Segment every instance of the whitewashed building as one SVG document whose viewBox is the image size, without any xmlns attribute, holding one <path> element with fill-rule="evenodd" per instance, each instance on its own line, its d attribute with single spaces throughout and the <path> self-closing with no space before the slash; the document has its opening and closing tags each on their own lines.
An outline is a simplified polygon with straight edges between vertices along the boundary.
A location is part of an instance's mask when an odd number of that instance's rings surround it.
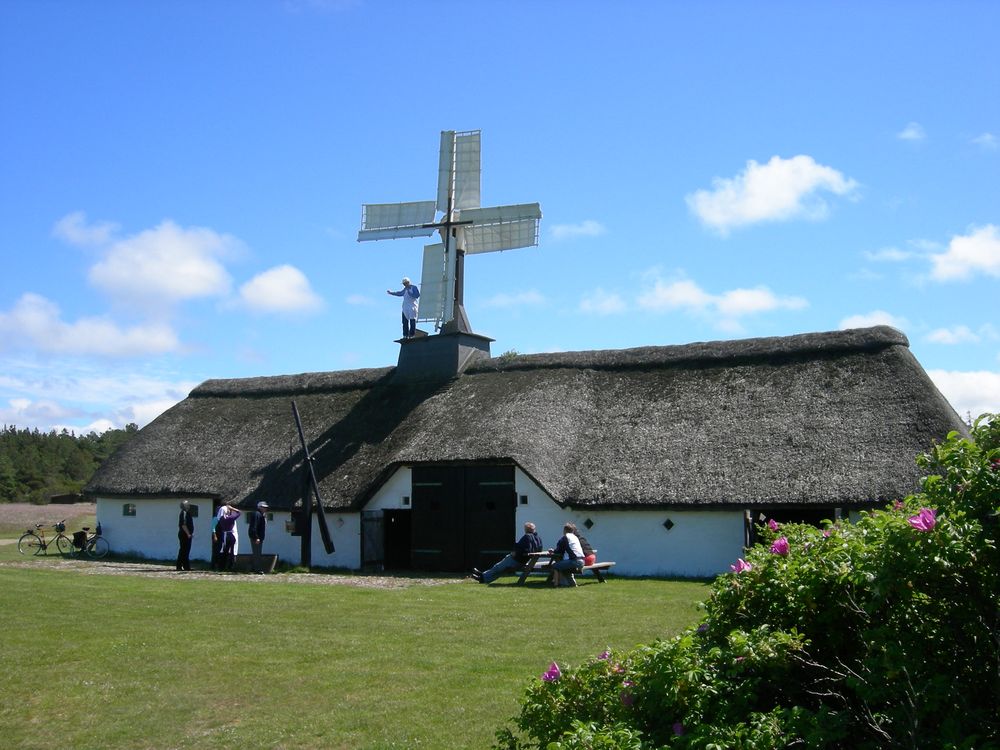
<svg viewBox="0 0 1000 750">
<path fill-rule="evenodd" d="M 310 553 L 313 566 L 463 572 L 492 563 L 509 549 L 525 521 L 535 521 L 546 545 L 554 545 L 566 520 L 577 522 L 604 560 L 616 560 L 615 573 L 629 575 L 711 576 L 727 569 L 753 539 L 753 523 L 761 514 L 781 520 L 817 521 L 890 502 L 916 490 L 919 476 L 914 457 L 963 424 L 909 351 L 906 336 L 893 328 L 881 328 L 623 350 L 489 357 L 489 340 L 472 334 L 445 334 L 402 341 L 398 367 L 207 382 L 142 430 L 101 467 L 85 491 L 97 500 L 98 518 L 113 550 L 166 560 L 175 556 L 178 502 L 186 498 L 199 509 L 192 558 L 209 559 L 208 519 L 220 501 L 232 502 L 246 511 L 266 499 L 273 514 L 264 550 L 297 564 L 303 552 L 290 517 L 306 491 L 303 457 L 290 407 L 295 400 L 303 422 L 335 551 L 328 553 L 315 532 Z M 249 552 L 244 519 L 240 520 L 241 549 Z"/>
</svg>

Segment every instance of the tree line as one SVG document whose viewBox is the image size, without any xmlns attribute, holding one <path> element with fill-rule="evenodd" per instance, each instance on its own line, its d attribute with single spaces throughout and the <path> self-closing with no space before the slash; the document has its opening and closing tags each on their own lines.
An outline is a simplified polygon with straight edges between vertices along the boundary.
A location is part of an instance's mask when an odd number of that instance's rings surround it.
<svg viewBox="0 0 1000 750">
<path fill-rule="evenodd" d="M 110 429 L 100 434 L 93 431 L 85 435 L 78 436 L 68 430 L 44 432 L 34 429 L 19 429 L 15 426 L 4 425 L 0 437 L 0 503 L 19 502 L 48 503 L 53 496 L 79 493 L 103 461 L 138 431 L 138 426 L 131 422 L 123 429 Z"/>
</svg>

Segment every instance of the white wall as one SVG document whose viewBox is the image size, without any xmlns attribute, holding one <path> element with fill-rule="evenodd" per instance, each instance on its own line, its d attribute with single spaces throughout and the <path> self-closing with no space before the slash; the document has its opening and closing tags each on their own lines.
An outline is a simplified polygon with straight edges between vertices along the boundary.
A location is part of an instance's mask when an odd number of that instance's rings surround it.
<svg viewBox="0 0 1000 750">
<path fill-rule="evenodd" d="M 574 523 L 597 550 L 598 560 L 611 560 L 617 562 L 613 572 L 624 575 L 711 576 L 730 570 L 728 566 L 743 554 L 743 513 L 739 510 L 702 511 L 698 510 L 579 510 L 561 508 L 518 468 L 514 477 L 519 499 L 517 517 L 519 533 L 523 522 L 531 521 L 535 523 L 546 547 L 553 547 L 562 534 L 562 527 L 568 521 Z M 662 525 L 668 518 L 674 523 L 669 531 Z M 520 505 L 521 495 L 527 495 L 527 505 Z M 584 522 L 590 519 L 594 525 L 588 530 Z"/>
<path fill-rule="evenodd" d="M 98 498 L 96 512 L 104 536 L 114 553 L 131 554 L 155 560 L 174 560 L 178 551 L 177 527 L 181 499 L 138 499 L 130 500 Z M 360 517 L 357 513 L 337 514 L 327 512 L 326 516 L 335 550 L 334 554 L 327 555 L 320 536 L 317 518 L 313 519 L 311 562 L 312 566 L 358 568 L 360 558 Z M 286 512 L 273 512 L 273 520 L 269 520 L 263 549 L 266 554 L 277 554 L 282 561 L 297 565 L 301 560 L 301 539 L 286 532 L 285 523 L 291 516 Z M 211 539 L 210 530 L 212 503 L 209 499 L 189 499 L 189 503 L 199 508 L 191 554 L 191 559 L 207 561 L 211 559 Z M 249 513 L 244 513 L 236 525 L 240 553 L 250 553 L 250 544 L 247 532 Z M 136 506 L 136 516 L 123 516 L 123 506 L 130 502 Z"/>
<path fill-rule="evenodd" d="M 743 554 L 743 513 L 738 510 L 717 511 L 659 510 L 627 511 L 618 510 L 578 511 L 561 508 L 518 467 L 515 471 L 515 488 L 518 498 L 515 526 L 511 531 L 511 547 L 522 532 L 523 524 L 529 520 L 535 523 L 546 547 L 553 547 L 561 536 L 563 523 L 573 521 L 598 551 L 598 559 L 616 561 L 615 573 L 627 575 L 711 576 L 724 571 Z M 411 496 L 411 471 L 404 466 L 398 470 L 366 505 L 365 510 L 409 508 L 403 501 Z M 675 524 L 669 531 L 661 525 L 669 518 Z M 589 518 L 594 523 L 589 531 L 583 523 Z"/>
<path fill-rule="evenodd" d="M 412 493 L 411 477 L 412 473 L 410 467 L 400 467 L 392 476 L 365 505 L 363 510 L 370 511 L 388 509 L 408 509 L 412 507 L 410 500 Z"/>
<path fill-rule="evenodd" d="M 515 527 L 511 531 L 511 547 L 521 534 L 524 521 L 534 521 L 546 547 L 553 547 L 561 535 L 564 522 L 574 522 L 598 551 L 598 559 L 616 561 L 615 573 L 627 575 L 710 576 L 723 572 L 743 553 L 743 513 L 738 510 L 573 510 L 560 508 L 527 474 L 515 469 L 515 489 L 518 496 Z M 180 500 L 134 499 L 137 510 L 135 517 L 122 516 L 123 500 L 97 499 L 97 517 L 113 552 L 138 554 L 152 559 L 172 560 L 176 557 L 178 544 L 176 534 Z M 326 555 L 315 518 L 313 522 L 312 559 L 313 566 L 358 569 L 361 561 L 360 513 L 327 513 L 327 520 L 336 551 Z M 301 541 L 285 529 L 288 512 L 273 512 L 264 546 L 265 553 L 277 554 L 282 561 L 297 565 L 301 558 Z M 365 510 L 412 508 L 405 499 L 411 497 L 411 470 L 407 467 L 399 468 L 366 505 Z M 199 508 L 191 559 L 210 560 L 211 501 L 190 499 Z M 250 552 L 246 512 L 237 525 L 241 552 Z M 669 518 L 675 525 L 668 531 L 662 524 Z M 594 523 L 588 531 L 585 524 L 588 519 Z"/>
</svg>

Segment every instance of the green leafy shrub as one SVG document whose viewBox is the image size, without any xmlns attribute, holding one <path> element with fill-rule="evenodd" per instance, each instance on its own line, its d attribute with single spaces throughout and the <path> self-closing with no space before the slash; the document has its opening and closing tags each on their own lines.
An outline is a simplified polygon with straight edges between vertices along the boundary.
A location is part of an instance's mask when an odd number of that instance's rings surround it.
<svg viewBox="0 0 1000 750">
<path fill-rule="evenodd" d="M 1000 559 L 996 545 L 1000 507 L 1000 418 L 986 414 L 972 426 L 971 439 L 955 433 L 916 460 L 927 473 L 920 492 L 879 511 L 862 513 L 857 523 L 827 523 L 826 528 L 770 523 L 760 529 L 764 541 L 714 582 L 702 624 L 676 638 L 621 652 L 606 652 L 573 669 L 553 667 L 527 687 L 514 726 L 497 732 L 497 748 L 571 750 L 606 748 L 707 748 L 711 750 L 795 747 L 822 748 L 1000 748 Z"/>
</svg>

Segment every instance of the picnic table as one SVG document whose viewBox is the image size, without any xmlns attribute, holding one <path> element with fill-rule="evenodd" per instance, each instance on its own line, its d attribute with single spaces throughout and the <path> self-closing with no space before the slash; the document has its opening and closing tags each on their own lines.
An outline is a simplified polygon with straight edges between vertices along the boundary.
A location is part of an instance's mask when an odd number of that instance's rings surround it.
<svg viewBox="0 0 1000 750">
<path fill-rule="evenodd" d="M 548 551 L 527 553 L 528 560 L 521 570 L 517 585 L 523 584 L 531 573 L 546 573 L 551 581 L 553 571 L 551 566 L 554 561 L 554 555 Z M 616 562 L 606 561 L 604 562 L 596 562 L 591 565 L 585 565 L 580 573 L 592 572 L 601 584 L 605 582 L 604 573 L 614 566 Z"/>
</svg>

